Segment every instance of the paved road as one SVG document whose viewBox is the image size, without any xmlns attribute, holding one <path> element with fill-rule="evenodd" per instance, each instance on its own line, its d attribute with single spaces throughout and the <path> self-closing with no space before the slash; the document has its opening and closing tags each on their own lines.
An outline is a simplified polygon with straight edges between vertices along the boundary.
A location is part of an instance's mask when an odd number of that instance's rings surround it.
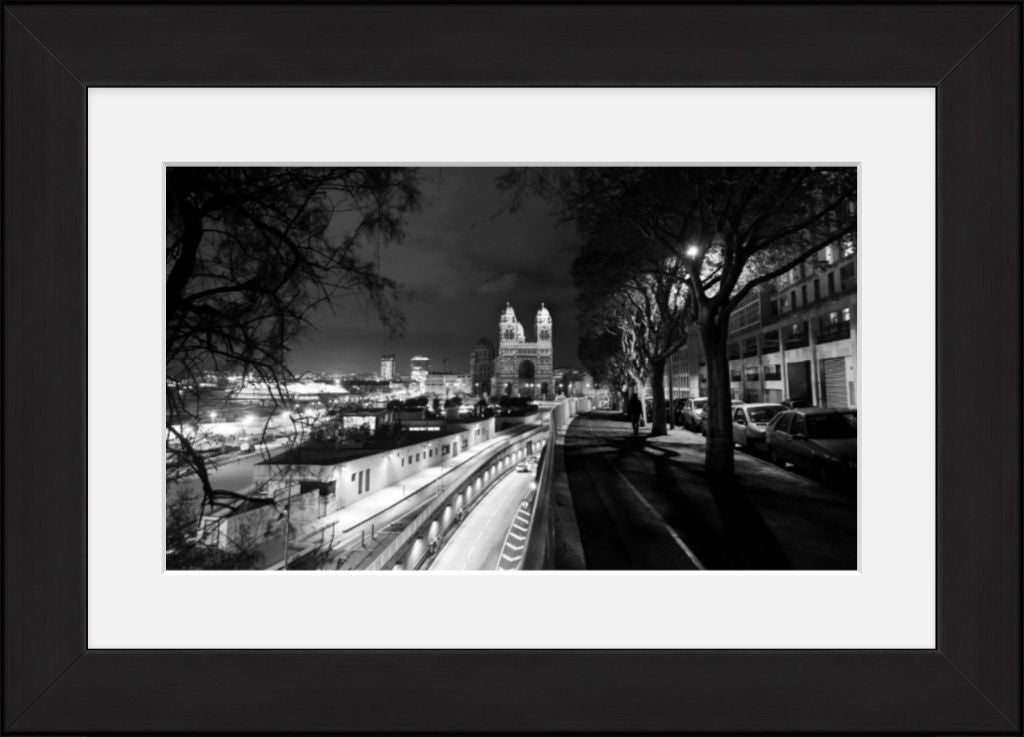
<svg viewBox="0 0 1024 737">
<path fill-rule="evenodd" d="M 473 509 L 448 540 L 430 566 L 430 570 L 495 570 L 507 531 L 522 501 L 529 493 L 533 474 L 512 471 L 489 491 Z"/>
<path fill-rule="evenodd" d="M 665 438 L 633 437 L 629 423 L 613 413 L 594 412 L 574 420 L 566 436 L 564 451 L 565 466 L 587 569 L 600 569 L 848 569 L 856 567 L 856 496 L 829 489 L 749 455 L 736 454 L 737 482 L 729 493 L 713 493 L 706 483 L 703 470 L 704 438 L 697 434 L 677 429 Z"/>
</svg>

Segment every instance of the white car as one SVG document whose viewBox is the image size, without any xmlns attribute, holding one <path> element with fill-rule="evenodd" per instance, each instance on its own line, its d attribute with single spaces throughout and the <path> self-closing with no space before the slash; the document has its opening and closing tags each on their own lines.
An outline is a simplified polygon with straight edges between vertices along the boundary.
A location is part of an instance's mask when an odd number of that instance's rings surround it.
<svg viewBox="0 0 1024 737">
<path fill-rule="evenodd" d="M 765 434 L 768 423 L 780 412 L 786 409 L 781 404 L 767 403 L 752 403 L 734 407 L 732 426 L 734 443 L 744 446 L 749 449 L 765 448 Z"/>
</svg>

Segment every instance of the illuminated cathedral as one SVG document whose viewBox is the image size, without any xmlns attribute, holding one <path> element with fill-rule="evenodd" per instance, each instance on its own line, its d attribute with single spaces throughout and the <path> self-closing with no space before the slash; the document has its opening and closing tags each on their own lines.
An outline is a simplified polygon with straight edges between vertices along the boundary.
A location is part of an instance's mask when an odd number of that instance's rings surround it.
<svg viewBox="0 0 1024 737">
<path fill-rule="evenodd" d="M 552 319 L 543 302 L 535 317 L 535 342 L 527 342 L 524 328 L 517 318 L 514 309 L 509 302 L 502 313 L 499 325 L 499 345 L 494 364 L 494 391 L 499 395 L 546 399 L 551 398 L 555 391 L 553 371 Z"/>
</svg>

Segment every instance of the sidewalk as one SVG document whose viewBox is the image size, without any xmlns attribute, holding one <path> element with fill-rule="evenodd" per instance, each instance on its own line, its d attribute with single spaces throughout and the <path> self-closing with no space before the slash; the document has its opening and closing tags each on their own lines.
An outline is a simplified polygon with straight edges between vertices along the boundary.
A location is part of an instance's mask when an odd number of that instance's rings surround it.
<svg viewBox="0 0 1024 737">
<path fill-rule="evenodd" d="M 643 434 L 634 439 L 628 422 L 618 414 L 594 412 L 574 420 L 567 437 L 567 474 L 584 544 L 595 550 L 595 539 L 619 536 L 611 542 L 618 546 L 620 560 L 637 560 L 643 557 L 635 550 L 644 546 L 642 534 L 628 531 L 630 521 L 622 516 L 598 526 L 600 510 L 594 499 L 599 487 L 606 503 L 639 492 L 660 517 L 660 522 L 674 530 L 707 569 L 730 570 L 855 569 L 857 557 L 857 493 L 832 489 L 738 449 L 735 453 L 735 479 L 729 491 L 716 493 L 710 489 L 704 470 L 705 440 L 701 435 L 677 428 L 656 439 Z M 596 511 L 588 517 L 582 511 L 589 506 Z"/>
</svg>

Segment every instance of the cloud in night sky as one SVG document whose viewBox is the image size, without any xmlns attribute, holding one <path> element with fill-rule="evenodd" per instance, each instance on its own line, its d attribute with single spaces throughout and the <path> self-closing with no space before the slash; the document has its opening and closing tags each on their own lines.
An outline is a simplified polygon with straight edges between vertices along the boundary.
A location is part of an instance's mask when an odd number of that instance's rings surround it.
<svg viewBox="0 0 1024 737">
<path fill-rule="evenodd" d="M 477 340 L 486 337 L 497 343 L 499 317 L 507 301 L 512 303 L 530 341 L 533 337 L 533 318 L 542 301 L 553 315 L 555 366 L 578 366 L 575 291 L 569 270 L 578 250 L 578 237 L 572 226 L 559 226 L 547 203 L 538 199 L 528 201 L 524 212 L 514 215 L 502 212 L 503 196 L 494 183 L 502 168 L 462 167 L 426 169 L 422 208 L 408 217 L 404 241 L 380 249 L 380 271 L 402 285 L 400 306 L 407 320 L 404 335 L 392 338 L 371 313 L 352 298 L 317 316 L 318 331 L 310 334 L 291 352 L 295 371 L 377 371 L 381 353 L 395 353 L 399 372 L 408 374 L 410 357 L 421 353 L 430 357 L 434 368 L 467 373 L 470 353 Z"/>
<path fill-rule="evenodd" d="M 492 295 L 494 294 L 505 295 L 513 294 L 519 279 L 519 275 L 513 272 L 509 272 L 486 282 L 474 288 L 473 292 L 478 295 Z"/>
</svg>

